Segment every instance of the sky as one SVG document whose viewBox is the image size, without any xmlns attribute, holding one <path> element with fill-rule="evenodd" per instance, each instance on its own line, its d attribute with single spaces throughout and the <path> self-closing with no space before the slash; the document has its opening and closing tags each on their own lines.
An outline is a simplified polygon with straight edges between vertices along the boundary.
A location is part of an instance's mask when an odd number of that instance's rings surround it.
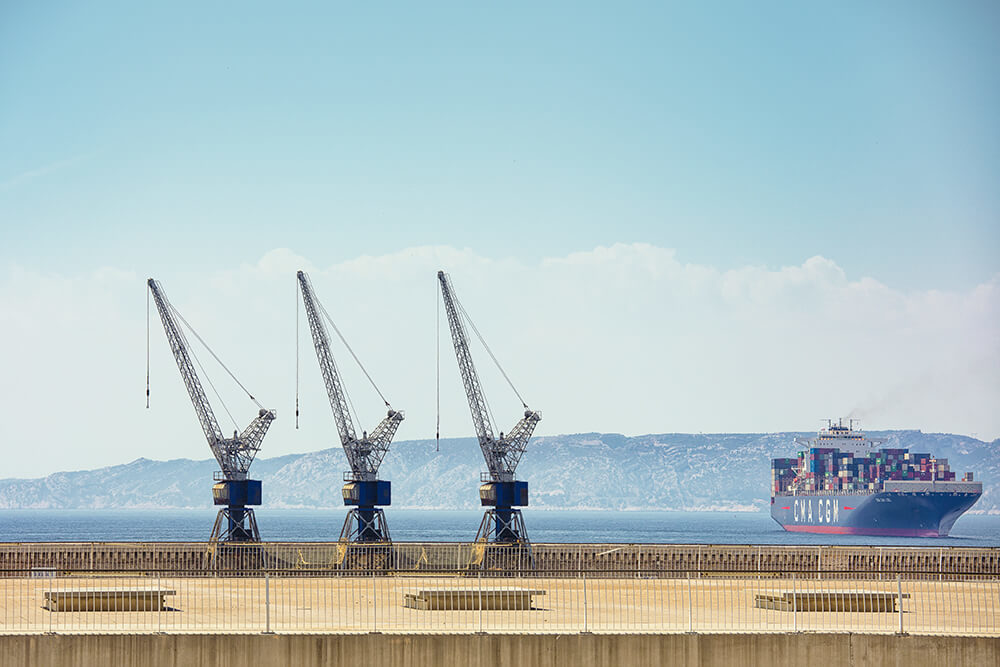
<svg viewBox="0 0 1000 667">
<path fill-rule="evenodd" d="M 0 398 L 8 415 L 0 424 L 5 476 L 31 476 L 147 458 L 207 457 L 208 451 L 154 314 L 150 335 L 151 408 L 146 410 L 146 276 L 159 278 L 174 304 L 245 384 L 279 414 L 261 456 L 316 450 L 337 443 L 310 342 L 299 327 L 300 428 L 295 430 L 295 269 L 309 269 L 320 297 L 393 405 L 408 412 L 398 439 L 433 437 L 440 349 L 442 436 L 472 435 L 472 426 L 447 338 L 437 341 L 436 269 L 448 269 L 465 306 L 529 404 L 544 413 L 538 434 L 602 431 L 627 433 L 813 430 L 826 417 L 857 416 L 867 428 L 914 428 L 1000 437 L 1000 35 L 1000 6 L 991 2 L 850 2 L 820 7 L 787 2 L 505 4 L 502 8 L 440 3 L 395 7 L 332 4 L 0 2 Z M 514 423 L 522 408 L 482 351 L 474 351 L 497 421 Z M 382 406 L 343 350 L 334 350 L 360 418 L 371 429 Z M 241 428 L 256 412 L 217 368 L 205 365 Z"/>
</svg>

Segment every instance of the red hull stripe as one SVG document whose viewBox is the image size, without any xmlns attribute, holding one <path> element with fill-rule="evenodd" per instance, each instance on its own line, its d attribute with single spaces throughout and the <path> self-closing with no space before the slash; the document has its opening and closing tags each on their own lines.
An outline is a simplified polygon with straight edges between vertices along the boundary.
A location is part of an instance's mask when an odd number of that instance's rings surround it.
<svg viewBox="0 0 1000 667">
<path fill-rule="evenodd" d="M 790 505 L 789 507 L 782 507 L 781 509 L 785 510 L 789 510 L 791 509 Z"/>
<path fill-rule="evenodd" d="M 840 509 L 842 510 L 852 510 L 855 508 L 845 506 Z"/>
<path fill-rule="evenodd" d="M 891 529 L 867 528 L 840 526 L 818 526 L 796 525 L 784 525 L 785 531 L 830 534 L 867 535 L 884 536 L 927 537 L 940 537 L 938 531 L 925 529 L 916 530 L 912 529 Z"/>
</svg>

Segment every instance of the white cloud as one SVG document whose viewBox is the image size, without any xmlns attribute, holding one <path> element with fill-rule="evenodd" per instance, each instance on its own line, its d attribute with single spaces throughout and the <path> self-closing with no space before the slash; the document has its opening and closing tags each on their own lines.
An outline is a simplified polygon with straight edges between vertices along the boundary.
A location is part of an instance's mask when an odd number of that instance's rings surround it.
<svg viewBox="0 0 1000 667">
<path fill-rule="evenodd" d="M 244 383 L 280 416 L 264 443 L 263 456 L 329 447 L 337 441 L 305 322 L 299 319 L 301 429 L 294 429 L 296 268 L 307 269 L 322 301 L 393 405 L 408 411 L 399 439 L 433 438 L 435 423 L 435 332 L 438 312 L 437 269 L 448 269 L 468 311 L 531 406 L 544 412 L 539 434 L 574 432 L 759 431 L 814 428 L 822 417 L 864 414 L 867 427 L 956 431 L 990 439 L 1000 434 L 1000 276 L 967 292 L 897 290 L 866 277 L 848 277 L 833 259 L 818 256 L 778 270 L 752 266 L 727 271 L 680 262 L 675 251 L 644 244 L 618 244 L 532 263 L 491 258 L 470 249 L 423 246 L 319 268 L 292 249 L 274 249 L 254 263 L 202 275 L 186 272 L 159 276 L 173 302 Z M 0 279 L 0 366 L 6 370 L 0 396 L 9 416 L 0 423 L 7 475 L 24 475 L 110 464 L 137 458 L 208 457 L 209 453 L 153 311 L 151 333 L 152 409 L 145 411 L 145 301 L 143 277 L 109 267 L 82 276 L 43 275 L 15 267 Z M 472 429 L 444 318 L 440 320 L 442 436 L 469 435 Z M 502 431 L 515 422 L 521 408 L 485 354 L 476 349 L 479 370 Z M 345 351 L 334 350 L 364 429 L 381 417 L 381 404 Z M 201 355 L 241 428 L 256 409 Z M 221 424 L 229 422 L 223 408 L 215 406 Z"/>
</svg>

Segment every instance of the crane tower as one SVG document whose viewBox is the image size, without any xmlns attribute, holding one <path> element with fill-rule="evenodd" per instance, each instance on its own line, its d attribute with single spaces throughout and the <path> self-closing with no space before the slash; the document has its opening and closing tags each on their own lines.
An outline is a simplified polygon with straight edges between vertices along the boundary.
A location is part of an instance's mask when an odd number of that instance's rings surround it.
<svg viewBox="0 0 1000 667">
<path fill-rule="evenodd" d="M 344 474 L 343 499 L 345 505 L 356 506 L 347 514 L 340 536 L 342 542 L 383 543 L 391 541 L 384 513 L 380 506 L 389 506 L 391 502 L 391 482 L 378 479 L 378 469 L 404 416 L 404 412 L 394 410 L 384 398 L 387 415 L 370 434 L 365 431 L 358 438 L 350 415 L 348 399 L 330 348 L 329 336 L 320 314 L 328 316 L 316 297 L 308 276 L 302 271 L 297 271 L 297 277 L 316 353 L 340 439 L 351 469 Z"/>
<path fill-rule="evenodd" d="M 193 355 L 178 321 L 183 319 L 169 302 L 159 282 L 150 278 L 147 284 L 160 316 L 167 339 L 210 448 L 221 469 L 216 473 L 213 494 L 214 504 L 221 506 L 209 540 L 223 542 L 252 542 L 261 541 L 252 506 L 261 504 L 261 481 L 248 479 L 248 470 L 261 445 L 262 440 L 275 417 L 275 413 L 258 405 L 259 413 L 242 432 L 234 431 L 232 437 L 224 436 L 200 381 L 192 359 Z"/>
<path fill-rule="evenodd" d="M 496 437 L 489 409 L 472 359 L 462 315 L 468 317 L 454 293 L 450 279 L 443 271 L 438 271 L 438 278 L 460 372 L 466 393 L 478 439 L 488 470 L 481 474 L 479 493 L 482 506 L 488 507 L 475 540 L 508 544 L 528 542 L 522 515 L 518 507 L 528 505 L 528 482 L 515 480 L 515 471 L 536 426 L 541 419 L 541 413 L 532 410 L 522 401 L 524 415 L 506 435 L 502 432 Z"/>
</svg>

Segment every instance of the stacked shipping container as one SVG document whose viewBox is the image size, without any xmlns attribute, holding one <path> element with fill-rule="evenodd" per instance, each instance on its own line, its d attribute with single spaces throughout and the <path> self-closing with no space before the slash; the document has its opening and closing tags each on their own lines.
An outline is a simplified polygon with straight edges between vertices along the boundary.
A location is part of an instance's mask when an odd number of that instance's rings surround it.
<svg viewBox="0 0 1000 667">
<path fill-rule="evenodd" d="M 947 459 L 936 459 L 926 453 L 910 453 L 905 449 L 880 449 L 865 457 L 855 457 L 853 453 L 833 448 L 814 447 L 798 453 L 798 458 L 778 458 L 772 460 L 772 493 L 788 492 L 794 485 L 800 493 L 823 491 L 872 491 L 881 490 L 882 482 L 888 480 L 955 481 L 955 473 L 950 471 Z M 966 473 L 966 479 L 971 480 L 971 473 Z"/>
<path fill-rule="evenodd" d="M 772 460 L 772 493 L 779 493 L 781 490 L 789 487 L 796 476 L 795 466 L 798 464 L 798 459 L 792 458 L 778 458 Z"/>
</svg>

